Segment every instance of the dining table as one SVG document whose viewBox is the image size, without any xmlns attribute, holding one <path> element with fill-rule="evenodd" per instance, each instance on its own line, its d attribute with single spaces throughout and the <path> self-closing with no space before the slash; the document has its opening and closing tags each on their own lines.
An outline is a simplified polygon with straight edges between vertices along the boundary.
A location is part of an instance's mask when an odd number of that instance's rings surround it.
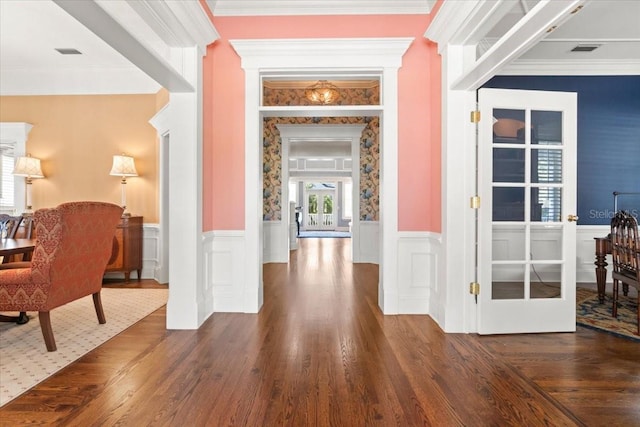
<svg viewBox="0 0 640 427">
<path fill-rule="evenodd" d="M 3 258 L 2 263 L 7 263 L 11 255 L 23 254 L 22 260 L 30 260 L 33 251 L 35 246 L 35 239 L 15 238 L 4 238 L 0 240 L 0 254 Z"/>
<path fill-rule="evenodd" d="M 0 241 L 0 256 L 2 256 L 2 264 L 7 264 L 12 255 L 23 254 L 22 261 L 29 261 L 35 247 L 35 239 L 15 238 L 2 238 Z M 25 312 L 20 312 L 19 315 L 15 316 L 0 314 L 0 322 L 14 322 L 20 324 L 28 323 L 29 318 Z"/>
</svg>

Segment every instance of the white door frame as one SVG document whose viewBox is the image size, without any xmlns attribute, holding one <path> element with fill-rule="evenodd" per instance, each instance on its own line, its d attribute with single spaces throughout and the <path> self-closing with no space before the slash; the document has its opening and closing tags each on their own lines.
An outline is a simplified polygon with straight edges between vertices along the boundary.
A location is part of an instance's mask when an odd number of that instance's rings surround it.
<svg viewBox="0 0 640 427">
<path fill-rule="evenodd" d="M 310 115 L 334 116 L 339 115 L 362 115 L 381 114 L 381 157 L 385 163 L 381 175 L 381 248 L 378 302 L 384 314 L 397 314 L 399 309 L 397 275 L 398 211 L 398 70 L 402 63 L 402 57 L 414 38 L 382 38 L 378 39 L 290 39 L 230 40 L 231 44 L 241 58 L 241 65 L 245 72 L 245 263 L 244 312 L 258 312 L 263 303 L 263 291 L 262 268 L 263 261 L 262 184 L 262 155 L 261 118 L 265 113 L 282 115 L 292 111 L 290 107 L 261 107 L 261 76 L 270 72 L 296 72 L 309 76 L 332 72 L 332 76 L 376 74 L 381 78 L 381 105 L 378 109 L 368 106 L 333 107 L 329 109 L 321 107 L 308 107 L 305 111 Z"/>
<path fill-rule="evenodd" d="M 309 124 L 305 125 L 291 124 L 278 124 L 277 127 L 280 132 L 282 143 L 282 182 L 289 182 L 290 175 L 288 158 L 292 139 L 304 139 L 318 141 L 324 139 L 350 141 L 352 165 L 351 171 L 352 187 L 352 237 L 351 241 L 352 261 L 358 263 L 361 259 L 360 251 L 359 214 L 359 191 L 360 173 L 359 169 L 360 159 L 360 141 L 366 124 Z M 281 201 L 289 200 L 289 186 L 282 185 Z M 276 252 L 287 254 L 285 258 L 279 262 L 288 262 L 288 247 Z M 282 220 L 284 224 L 288 223 L 286 215 L 289 214 L 282 211 Z M 287 232 L 283 226 L 282 233 Z M 304 199 L 299 202 L 307 203 Z M 290 238 L 285 240 L 289 242 Z"/>
</svg>

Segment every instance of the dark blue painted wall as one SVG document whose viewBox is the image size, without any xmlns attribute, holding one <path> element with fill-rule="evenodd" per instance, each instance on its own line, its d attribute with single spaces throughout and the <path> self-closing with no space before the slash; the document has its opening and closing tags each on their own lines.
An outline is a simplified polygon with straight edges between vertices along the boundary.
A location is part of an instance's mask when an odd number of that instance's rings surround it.
<svg viewBox="0 0 640 427">
<path fill-rule="evenodd" d="M 489 88 L 498 88 L 574 92 L 578 94 L 577 197 L 579 225 L 608 225 L 613 212 L 613 192 L 640 192 L 640 76 L 496 76 L 483 86 Z M 640 219 L 640 196 L 621 195 L 618 199 L 618 207 L 630 210 Z"/>
</svg>

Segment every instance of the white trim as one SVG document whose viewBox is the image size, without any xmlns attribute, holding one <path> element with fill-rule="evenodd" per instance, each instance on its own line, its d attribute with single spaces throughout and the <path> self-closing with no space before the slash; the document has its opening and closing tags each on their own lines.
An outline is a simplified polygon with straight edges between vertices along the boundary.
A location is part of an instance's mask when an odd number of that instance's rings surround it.
<svg viewBox="0 0 640 427">
<path fill-rule="evenodd" d="M 360 15 L 365 14 L 369 15 L 378 14 L 390 15 L 395 14 L 429 14 L 436 1 L 434 0 L 396 0 L 392 1 L 384 0 L 285 0 L 275 1 L 253 0 L 205 0 L 208 6 L 215 16 L 268 16 L 333 15 Z"/>
<path fill-rule="evenodd" d="M 243 293 L 246 278 L 244 266 L 245 252 L 245 232 L 241 230 L 217 230 L 204 233 L 203 240 L 204 266 L 204 280 L 206 284 L 205 288 L 207 293 L 214 301 L 213 309 L 216 312 L 244 312 Z"/>
<path fill-rule="evenodd" d="M 125 0 L 164 43 L 169 46 L 189 47 L 196 45 L 202 54 L 206 54 L 206 46 L 219 38 L 219 34 L 198 2 L 194 1 L 178 1 L 160 2 L 156 0 Z"/>
<path fill-rule="evenodd" d="M 150 119 L 149 123 L 156 129 L 158 136 L 159 150 L 158 148 L 159 155 L 157 169 L 159 172 L 158 183 L 159 181 L 159 219 L 160 223 L 158 232 L 159 236 L 159 258 L 154 277 L 161 283 L 168 283 L 169 279 L 169 247 L 168 243 L 169 229 L 169 199 L 168 195 L 169 179 L 169 152 L 171 111 L 170 104 L 167 104 Z"/>
<path fill-rule="evenodd" d="M 322 72 L 332 71 L 336 73 L 380 73 L 382 91 L 381 142 L 381 154 L 385 165 L 381 172 L 381 205 L 383 258 L 385 263 L 380 275 L 380 289 L 384 288 L 384 298 L 380 292 L 380 304 L 385 314 L 396 314 L 398 308 L 396 283 L 397 253 L 393 250 L 396 246 L 398 197 L 397 190 L 397 146 L 398 142 L 397 75 L 403 56 L 413 39 L 409 38 L 346 39 L 230 40 L 231 44 L 241 57 L 241 63 L 245 73 L 245 221 L 247 250 L 245 256 L 247 280 L 245 291 L 245 307 L 258 311 L 262 304 L 263 292 L 262 273 L 262 214 L 262 170 L 261 117 L 260 86 L 261 76 L 273 72 L 304 70 L 310 77 Z M 325 114 L 332 114 L 330 107 Z"/>
<path fill-rule="evenodd" d="M 576 283 L 596 283 L 595 266 L 595 237 L 606 237 L 610 232 L 610 226 L 606 225 L 578 225 L 576 231 Z M 612 270 L 611 256 L 607 255 L 607 285 L 610 290 L 611 287 L 611 268 Z"/>
<path fill-rule="evenodd" d="M 366 124 L 316 124 L 304 125 L 278 124 L 282 142 L 282 157 L 283 161 L 282 172 L 282 182 L 288 183 L 290 177 L 288 155 L 292 139 L 317 141 L 321 138 L 329 140 L 339 140 L 350 141 L 351 147 L 351 156 L 353 164 L 359 165 L 360 151 L 360 141 Z M 360 262 L 359 246 L 357 233 L 352 233 L 352 262 Z M 353 200 L 353 217 L 352 222 L 357 230 L 359 219 L 359 197 Z M 359 189 L 359 166 L 351 169 L 350 173 L 353 183 L 358 182 Z M 288 193 L 288 185 L 283 185 L 281 200 L 289 200 Z M 288 222 L 283 213 L 283 231 Z M 306 207 L 307 201 L 305 192 L 304 200 L 305 208 L 304 212 L 307 212 Z M 288 250 L 286 260 L 278 262 L 288 262 Z M 337 197 L 337 188 L 333 198 Z M 338 222 L 338 217 L 336 213 L 336 226 Z M 355 193 L 359 195 L 359 190 Z"/>
<path fill-rule="evenodd" d="M 27 154 L 26 143 L 29 133 L 32 129 L 33 125 L 23 122 L 0 122 L 0 140 L 4 143 L 14 143 L 14 157 L 16 158 Z M 16 210 L 16 214 L 22 212 L 26 204 L 26 183 L 25 179 L 20 178 L 18 179 L 14 179 L 14 207 Z"/>
<path fill-rule="evenodd" d="M 518 59 L 507 65 L 500 72 L 501 75 L 585 75 L 593 76 L 596 75 L 640 75 L 640 61 L 633 59 L 613 62 L 609 61 L 578 60 L 566 61 L 552 61 L 528 60 Z"/>
<path fill-rule="evenodd" d="M 426 232 L 398 232 L 398 257 L 399 263 L 398 272 L 399 294 L 399 309 L 402 313 L 411 314 L 430 314 L 437 322 L 432 294 L 438 290 L 438 267 L 441 248 L 441 237 L 438 233 Z"/>
</svg>

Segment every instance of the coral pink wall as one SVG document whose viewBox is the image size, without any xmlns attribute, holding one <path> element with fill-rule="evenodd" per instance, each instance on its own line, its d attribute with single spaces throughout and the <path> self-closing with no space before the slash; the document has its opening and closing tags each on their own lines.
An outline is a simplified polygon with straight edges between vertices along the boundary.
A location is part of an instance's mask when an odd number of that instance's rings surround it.
<svg viewBox="0 0 640 427">
<path fill-rule="evenodd" d="M 240 59 L 229 43 L 230 39 L 290 38 L 412 37 L 416 38 L 405 55 L 399 76 L 399 231 L 440 231 L 440 60 L 434 44 L 422 37 L 432 17 L 425 15 L 399 15 L 377 16 L 229 17 L 214 17 L 213 22 L 221 38 L 209 47 L 204 63 L 204 216 L 204 230 L 243 230 L 244 225 L 244 73 L 240 66 Z"/>
</svg>

